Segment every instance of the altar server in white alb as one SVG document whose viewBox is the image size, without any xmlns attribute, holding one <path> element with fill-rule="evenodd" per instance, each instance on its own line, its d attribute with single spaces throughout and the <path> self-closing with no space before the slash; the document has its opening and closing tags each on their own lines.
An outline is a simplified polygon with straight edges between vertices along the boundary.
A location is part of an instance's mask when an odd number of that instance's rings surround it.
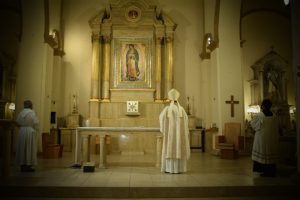
<svg viewBox="0 0 300 200">
<path fill-rule="evenodd" d="M 159 117 L 160 123 L 160 130 L 163 134 L 162 157 L 161 171 L 163 172 L 176 174 L 177 173 L 182 173 L 187 171 L 187 162 L 190 157 L 189 129 L 188 128 L 188 117 L 183 107 L 181 107 L 178 101 L 180 94 L 176 89 L 171 89 L 168 93 L 168 97 L 170 101 L 170 105 L 164 108 Z"/>
<path fill-rule="evenodd" d="M 255 132 L 253 147 L 252 153 L 253 167 L 253 172 L 259 172 L 261 176 L 266 176 L 271 177 L 276 175 L 276 164 L 278 160 L 279 155 L 278 154 L 279 137 L 278 118 L 274 116 L 271 110 L 272 102 L 268 99 L 264 99 L 261 104 L 261 112 L 257 114 L 253 120 L 251 121 L 251 125 Z"/>
<path fill-rule="evenodd" d="M 32 102 L 30 100 L 26 100 L 25 102 L 24 100 L 24 108 L 18 115 L 16 121 L 19 127 L 19 132 L 16 150 L 16 164 L 20 166 L 22 172 L 32 172 L 36 171 L 31 167 L 37 164 L 37 144 L 36 137 L 39 121 L 34 111 L 32 110 L 33 106 Z"/>
</svg>

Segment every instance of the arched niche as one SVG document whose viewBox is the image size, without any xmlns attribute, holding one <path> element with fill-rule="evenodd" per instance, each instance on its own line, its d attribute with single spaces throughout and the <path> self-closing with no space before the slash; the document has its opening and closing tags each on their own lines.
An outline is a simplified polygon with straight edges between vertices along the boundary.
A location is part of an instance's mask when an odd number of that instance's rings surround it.
<svg viewBox="0 0 300 200">
<path fill-rule="evenodd" d="M 266 98 L 271 100 L 273 104 L 273 112 L 279 117 L 280 123 L 280 127 L 282 131 L 290 129 L 290 121 L 289 106 L 287 102 L 287 84 L 286 71 L 288 63 L 285 59 L 273 50 L 261 58 L 257 61 L 251 67 L 253 71 L 253 79 L 249 81 L 251 86 L 251 105 L 260 105 L 261 101 Z"/>
</svg>

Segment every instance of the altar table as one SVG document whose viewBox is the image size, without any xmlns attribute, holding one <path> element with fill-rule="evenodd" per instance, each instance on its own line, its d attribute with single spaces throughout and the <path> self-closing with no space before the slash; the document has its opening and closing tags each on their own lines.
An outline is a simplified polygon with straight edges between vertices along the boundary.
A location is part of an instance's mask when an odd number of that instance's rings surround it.
<svg viewBox="0 0 300 200">
<path fill-rule="evenodd" d="M 76 128 L 75 153 L 75 165 L 81 165 L 82 162 L 90 162 L 89 141 L 89 137 L 93 135 L 95 136 L 98 135 L 100 142 L 99 147 L 100 145 L 99 162 L 99 168 L 105 168 L 106 161 L 106 157 L 104 149 L 105 141 L 105 136 L 112 132 L 122 134 L 130 132 L 148 132 L 152 134 L 156 134 L 156 161 L 155 166 L 160 168 L 161 160 L 162 144 L 162 140 L 163 136 L 159 128 L 153 127 L 79 127 Z M 197 129 L 189 128 L 190 134 L 194 131 L 201 133 L 201 146 L 196 148 L 202 149 L 202 152 L 205 152 L 205 133 L 204 129 Z M 81 160 L 81 152 L 83 152 L 83 157 Z M 83 144 L 81 147 L 81 142 Z M 193 148 L 195 147 L 190 147 Z"/>
<path fill-rule="evenodd" d="M 159 167 L 161 162 L 162 140 L 162 133 L 160 133 L 160 129 L 159 128 L 151 127 L 78 127 L 76 129 L 75 152 L 75 165 L 81 165 L 82 162 L 86 162 L 90 161 L 89 144 L 89 137 L 93 135 L 95 136 L 98 135 L 100 142 L 99 164 L 99 168 L 105 168 L 106 160 L 106 156 L 104 152 L 105 138 L 106 135 L 109 135 L 109 132 L 115 132 L 121 134 L 127 133 L 130 132 L 147 132 L 156 134 L 156 162 L 155 167 Z M 81 157 L 81 152 L 83 153 L 82 160 Z M 82 146 L 82 151 L 81 148 L 81 143 L 83 143 Z"/>
</svg>

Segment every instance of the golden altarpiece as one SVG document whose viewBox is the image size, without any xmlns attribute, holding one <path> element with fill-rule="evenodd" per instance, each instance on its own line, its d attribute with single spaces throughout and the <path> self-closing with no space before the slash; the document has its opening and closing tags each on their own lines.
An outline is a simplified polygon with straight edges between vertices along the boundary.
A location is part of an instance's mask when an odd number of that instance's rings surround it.
<svg viewBox="0 0 300 200">
<path fill-rule="evenodd" d="M 173 48 L 174 32 L 176 28 L 176 24 L 167 16 L 162 12 L 158 12 L 156 7 L 145 0 L 136 1 L 132 0 L 127 0 L 123 1 L 111 1 L 110 5 L 104 10 L 99 13 L 89 21 L 91 29 L 92 47 L 91 91 L 89 103 L 89 126 L 94 127 L 159 127 L 159 114 L 165 105 L 166 94 L 173 86 Z M 155 151 L 155 138 L 154 134 L 141 133 L 125 133 L 121 136 L 111 134 L 110 144 L 110 150 L 124 153 L 128 152 L 143 153 L 146 151 Z M 93 146 L 93 140 L 91 140 L 91 146 Z"/>
</svg>

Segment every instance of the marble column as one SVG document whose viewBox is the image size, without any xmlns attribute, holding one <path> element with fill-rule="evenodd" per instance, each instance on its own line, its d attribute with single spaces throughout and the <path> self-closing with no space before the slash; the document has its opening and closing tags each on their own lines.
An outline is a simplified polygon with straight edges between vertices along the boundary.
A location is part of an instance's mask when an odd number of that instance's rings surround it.
<svg viewBox="0 0 300 200">
<path fill-rule="evenodd" d="M 167 78 L 166 87 L 166 92 L 173 88 L 173 37 L 169 36 L 165 38 L 166 40 L 166 80 Z"/>
<path fill-rule="evenodd" d="M 103 135 L 99 134 L 100 142 L 100 146 L 99 161 L 99 168 L 105 168 L 106 159 L 105 144 L 105 135 Z"/>
<path fill-rule="evenodd" d="M 89 103 L 89 112 L 90 126 L 98 126 L 100 125 L 99 114 L 99 110 L 100 110 L 99 106 L 99 102 L 100 96 L 99 97 L 100 91 L 100 80 L 99 76 L 100 64 L 100 37 L 99 33 L 97 33 L 92 35 L 92 63 L 91 84 L 91 93 Z"/>
<path fill-rule="evenodd" d="M 258 80 L 254 79 L 250 80 L 249 81 L 250 85 L 251 99 L 250 104 L 253 105 L 257 105 L 259 102 L 259 95 L 257 91 L 258 91 Z"/>
<path fill-rule="evenodd" d="M 90 148 L 89 143 L 90 135 L 82 135 L 83 141 L 83 163 L 85 162 L 89 162 L 90 160 Z"/>
<path fill-rule="evenodd" d="M 163 136 L 161 135 L 157 135 L 156 138 L 156 165 L 154 166 L 159 167 L 161 166 L 162 146 L 162 142 Z"/>
<path fill-rule="evenodd" d="M 157 38 L 156 39 L 156 99 L 157 101 L 161 100 L 161 75 L 162 77 L 161 72 L 161 45 L 162 39 L 163 38 L 159 37 Z"/>
<path fill-rule="evenodd" d="M 259 71 L 259 75 L 258 79 L 259 83 L 260 92 L 258 100 L 259 102 L 257 103 L 259 103 L 265 98 L 264 93 L 264 84 L 263 71 Z"/>
<path fill-rule="evenodd" d="M 111 46 L 110 41 L 111 43 L 111 37 L 109 36 L 104 36 L 104 52 L 103 58 L 104 62 L 103 73 L 103 92 L 102 97 L 104 102 L 109 102 L 109 84 L 110 78 L 109 80 L 110 70 L 110 54 Z"/>
</svg>

